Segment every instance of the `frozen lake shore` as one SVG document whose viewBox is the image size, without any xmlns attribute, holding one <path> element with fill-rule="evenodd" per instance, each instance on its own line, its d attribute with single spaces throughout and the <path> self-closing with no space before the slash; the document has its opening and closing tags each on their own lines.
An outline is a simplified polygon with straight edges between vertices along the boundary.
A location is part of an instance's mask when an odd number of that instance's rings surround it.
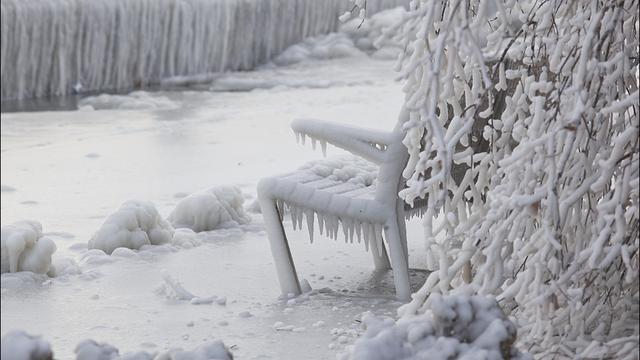
<svg viewBox="0 0 640 360">
<path fill-rule="evenodd" d="M 392 63 L 358 56 L 340 59 L 305 62 L 286 67 L 232 75 L 260 85 L 275 79 L 286 85 L 264 89 L 209 92 L 191 91 L 143 93 L 146 102 L 136 110 L 108 109 L 128 100 L 105 101 L 102 110 L 2 114 L 2 225 L 22 219 L 37 219 L 58 247 L 53 260 L 69 258 L 79 263 L 81 274 L 67 275 L 49 281 L 21 284 L 3 280 L 2 301 L 2 334 L 16 328 L 43 335 L 60 358 L 71 358 L 75 345 L 86 338 L 109 342 L 124 352 L 137 350 L 158 351 L 177 346 L 189 349 L 212 339 L 222 339 L 238 358 L 259 359 L 332 358 L 356 338 L 360 313 L 368 311 L 393 317 L 399 303 L 394 300 L 391 273 L 374 273 L 370 257 L 362 244 L 347 244 L 315 235 L 317 240 L 309 244 L 307 232 L 293 232 L 290 221 L 285 222 L 299 274 L 309 281 L 314 291 L 290 302 L 280 300 L 276 276 L 260 214 L 253 214 L 250 225 L 201 233 L 202 246 L 175 251 L 165 247 L 142 251 L 129 257 L 89 257 L 84 246 L 103 221 L 127 199 L 151 200 L 165 218 L 183 196 L 215 185 L 233 184 L 241 187 L 247 207 L 255 200 L 255 185 L 261 177 L 291 170 L 309 160 L 323 156 L 297 144 L 288 123 L 299 116 L 339 121 L 349 124 L 389 129 L 393 126 L 403 99 L 399 84 L 393 81 Z M 195 295 L 227 300 L 195 306 L 157 293 L 164 270 Z M 425 254 L 420 241 L 421 225 L 417 219 L 408 224 L 412 265 L 416 267 Z M 424 272 L 412 271 L 415 287 L 424 280 Z M 286 86 L 302 79 L 306 82 L 299 86 Z M 329 148 L 329 157 L 342 152 Z M 171 104 L 169 108 L 147 104 Z"/>
</svg>

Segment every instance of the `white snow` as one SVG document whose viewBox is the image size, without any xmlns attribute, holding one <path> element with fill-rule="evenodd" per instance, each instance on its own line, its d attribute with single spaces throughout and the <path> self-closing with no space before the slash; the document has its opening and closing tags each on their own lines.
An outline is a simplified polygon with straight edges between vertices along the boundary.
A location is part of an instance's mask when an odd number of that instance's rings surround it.
<svg viewBox="0 0 640 360">
<path fill-rule="evenodd" d="M 161 217 L 153 204 L 145 201 L 130 200 L 124 203 L 116 212 L 112 214 L 106 219 L 101 227 L 89 241 L 88 246 L 89 249 L 99 249 L 109 254 L 111 254 L 116 248 L 123 247 L 131 249 L 139 249 L 144 245 L 159 245 L 167 243 L 172 239 L 174 230 L 168 222 Z"/>
<path fill-rule="evenodd" d="M 177 228 L 188 228 L 196 232 L 213 230 L 220 227 L 230 227 L 250 223 L 250 218 L 244 211 L 243 206 L 244 198 L 240 189 L 234 186 L 220 186 L 195 193 L 186 197 L 179 201 L 175 208 L 167 219 Z"/>
<path fill-rule="evenodd" d="M 180 348 L 173 348 L 165 352 L 157 353 L 150 353 L 141 351 L 120 355 L 118 349 L 111 345 L 106 343 L 99 343 L 92 339 L 88 339 L 78 344 L 75 350 L 76 356 L 76 360 L 231 360 L 232 356 L 222 341 L 218 340 L 208 342 L 198 346 L 192 350 L 184 350 Z"/>
<path fill-rule="evenodd" d="M 504 314 L 493 298 L 477 295 L 470 295 L 469 291 L 463 290 L 456 295 L 444 296 L 434 292 L 430 298 L 430 311 L 422 315 L 396 322 L 389 318 L 382 318 L 369 314 L 364 315 L 362 321 L 366 329 L 365 334 L 356 341 L 347 358 L 358 360 L 393 360 L 422 358 L 437 359 L 519 359 L 530 359 L 528 355 L 522 353 L 513 346 L 516 338 L 516 327 Z"/>
<path fill-rule="evenodd" d="M 150 85 L 168 77 L 205 74 L 230 70 L 247 70 L 266 62 L 286 48 L 308 37 L 335 31 L 339 23 L 338 16 L 350 6 L 347 1 L 341 0 L 269 0 L 241 1 L 113 0 L 107 1 L 75 0 L 31 1 L 27 4 L 19 0 L 3 0 L 1 11 L 3 45 L 1 55 L 2 99 L 17 99 L 50 95 L 62 95 L 85 91 L 122 89 Z M 368 0 L 367 7 L 369 16 L 382 9 L 406 4 L 404 0 Z M 21 47 L 27 34 L 31 40 L 30 52 Z"/>
<path fill-rule="evenodd" d="M 125 95 L 119 95 L 103 94 L 96 96 L 91 96 L 81 99 L 78 103 L 79 110 L 89 111 L 92 110 L 168 110 L 180 108 L 181 104 L 164 96 L 152 96 L 149 92 L 143 91 L 135 91 Z"/>
<path fill-rule="evenodd" d="M 373 275 L 370 255 L 358 248 L 323 238 L 315 228 L 316 244 L 309 246 L 306 232 L 293 232 L 290 220 L 284 223 L 300 275 L 313 287 L 306 302 L 299 296 L 288 314 L 281 311 L 276 277 L 260 215 L 252 215 L 251 225 L 198 233 L 196 238 L 202 245 L 177 251 L 171 241 L 164 245 L 145 245 L 142 250 L 116 250 L 127 257 L 107 256 L 102 250 L 85 248 L 88 240 L 126 199 L 149 199 L 163 218 L 169 215 L 179 201 L 173 194 L 183 195 L 218 184 L 233 184 L 255 198 L 256 182 L 264 176 L 290 170 L 322 154 L 296 144 L 289 126 L 292 119 L 309 116 L 390 130 L 395 122 L 402 97 L 399 84 L 394 82 L 390 63 L 358 57 L 319 61 L 246 73 L 254 78 L 277 76 L 287 80 L 313 78 L 334 81 L 345 79 L 351 86 L 242 93 L 180 91 L 160 94 L 183 104 L 181 109 L 163 112 L 142 110 L 114 113 L 110 111 L 78 112 L 2 113 L 2 183 L 20 188 L 16 193 L 2 193 L 2 225 L 27 217 L 41 220 L 46 230 L 74 234 L 73 238 L 50 235 L 59 249 L 53 257 L 74 258 L 82 274 L 51 278 L 41 275 L 30 284 L 7 287 L 3 276 L 2 302 L 2 335 L 15 328 L 44 335 L 60 359 L 74 359 L 74 345 L 87 338 L 115 345 L 122 351 L 165 352 L 173 345 L 189 350 L 215 338 L 235 347 L 239 358 L 269 357 L 286 360 L 291 359 L 332 357 L 330 328 L 349 327 L 356 315 L 368 309 L 381 313 L 394 311 L 398 304 L 392 300 L 392 274 Z M 190 293 L 204 298 L 218 295 L 211 304 L 195 306 L 188 300 L 168 299 L 153 292 L 162 279 L 160 270 L 165 269 Z M 274 331 L 269 326 L 279 320 L 307 331 L 301 333 Z M 408 233 L 419 239 L 421 225 L 414 222 Z M 29 197 L 40 202 L 28 207 L 19 203 Z M 412 252 L 423 253 L 422 244 L 410 244 Z M 254 317 L 237 318 L 241 311 L 249 311 Z M 83 155 L 96 152 L 102 156 L 89 160 Z M 312 324 L 323 320 L 327 326 L 313 329 Z M 342 155 L 334 148 L 327 148 L 328 155 Z M 195 327 L 184 326 L 189 321 L 195 321 Z M 51 176 L 41 176 L 44 168 Z"/>
<path fill-rule="evenodd" d="M 4 360 L 51 360 L 53 355 L 51 347 L 49 343 L 45 341 L 39 336 L 34 336 L 19 330 L 14 330 L 7 333 L 2 337 L 0 349 L 0 358 Z"/>
<path fill-rule="evenodd" d="M 54 243 L 50 238 L 42 236 L 42 226 L 39 222 L 33 221 L 22 221 L 1 227 L 1 273 L 27 271 L 43 274 L 48 272 L 51 265 L 51 261 L 52 254 L 56 251 L 56 247 Z"/>
</svg>

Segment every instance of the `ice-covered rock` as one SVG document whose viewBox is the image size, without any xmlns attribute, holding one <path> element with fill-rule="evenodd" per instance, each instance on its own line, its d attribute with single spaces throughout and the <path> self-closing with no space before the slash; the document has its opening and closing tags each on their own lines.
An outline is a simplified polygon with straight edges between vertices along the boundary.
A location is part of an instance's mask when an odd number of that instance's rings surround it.
<svg viewBox="0 0 640 360">
<path fill-rule="evenodd" d="M 188 196 L 180 201 L 169 216 L 169 220 L 176 228 L 188 228 L 198 232 L 212 230 L 221 227 L 225 227 L 236 226 L 240 224 L 246 224 L 250 222 L 250 217 L 244 212 L 243 205 L 244 198 L 239 188 L 232 186 L 219 186 L 207 190 L 198 192 Z"/>
<path fill-rule="evenodd" d="M 157 245 L 169 243 L 173 236 L 174 230 L 170 223 L 162 218 L 153 204 L 149 202 L 133 200 L 126 202 L 114 213 L 107 218 L 101 227 L 88 242 L 88 249 L 99 249 L 110 255 L 116 248 L 121 247 L 132 249 L 139 249 L 144 245 Z"/>
<path fill-rule="evenodd" d="M 42 226 L 39 222 L 33 221 L 20 221 L 1 228 L 1 273 L 11 272 L 26 271 L 43 274 L 48 272 L 50 268 L 52 255 L 56 250 L 55 243 L 50 239 L 42 236 Z"/>
<path fill-rule="evenodd" d="M 18 330 L 14 330 L 5 334 L 1 339 L 0 354 L 0 358 L 3 360 L 53 360 L 53 353 L 49 343 L 41 339 L 41 337 L 28 334 L 26 332 Z"/>
<path fill-rule="evenodd" d="M 102 94 L 97 96 L 91 96 L 81 99 L 78 103 L 79 110 L 165 110 L 176 109 L 180 107 L 180 103 L 172 100 L 165 96 L 155 94 L 144 91 L 135 91 L 125 95 Z"/>
<path fill-rule="evenodd" d="M 420 358 L 437 359 L 497 359 L 530 359 L 528 355 L 520 352 L 514 345 L 516 338 L 516 327 L 504 314 L 495 299 L 483 296 L 462 294 L 445 296 L 435 293 L 430 296 L 430 311 L 410 319 L 402 319 L 396 322 L 389 318 L 379 318 L 367 312 L 362 320 L 367 332 L 355 344 L 346 358 L 355 360 L 412 359 Z"/>
<path fill-rule="evenodd" d="M 79 343 L 76 347 L 74 351 L 76 355 L 76 360 L 113 360 L 119 358 L 119 350 L 111 345 L 104 343 L 99 343 L 91 339 L 87 339 Z"/>
</svg>

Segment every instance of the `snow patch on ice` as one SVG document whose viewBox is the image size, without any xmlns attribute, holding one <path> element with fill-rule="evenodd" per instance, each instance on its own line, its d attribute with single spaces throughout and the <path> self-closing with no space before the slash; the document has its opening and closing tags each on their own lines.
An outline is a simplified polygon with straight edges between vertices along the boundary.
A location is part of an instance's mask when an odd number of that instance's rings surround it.
<svg viewBox="0 0 640 360">
<path fill-rule="evenodd" d="M 168 97 L 159 95 L 144 91 L 135 91 L 125 95 L 119 95 L 103 94 L 96 96 L 92 96 L 81 99 L 78 103 L 78 108 L 83 111 L 102 110 L 168 110 L 180 108 L 181 104 L 168 98 Z"/>
<path fill-rule="evenodd" d="M 153 204 L 149 202 L 130 200 L 125 203 L 114 213 L 107 218 L 101 227 L 93 237 L 89 240 L 88 249 L 99 249 L 110 255 L 116 248 L 123 247 L 131 249 L 139 249 L 144 245 L 158 245 L 168 243 L 172 239 L 174 230 L 170 224 L 160 216 L 157 210 Z"/>
<path fill-rule="evenodd" d="M 24 271 L 28 271 L 43 274 L 48 272 L 51 265 L 51 258 L 56 249 L 55 243 L 47 237 L 43 237 L 42 232 L 42 226 L 39 222 L 33 221 L 20 221 L 1 228 L 1 273 Z"/>
<path fill-rule="evenodd" d="M 220 227 L 231 227 L 249 223 L 251 219 L 244 211 L 243 206 L 244 198 L 239 188 L 234 186 L 219 186 L 192 194 L 179 201 L 176 207 L 168 217 L 169 221 L 177 228 L 189 228 L 196 232 L 213 230 Z"/>
<path fill-rule="evenodd" d="M 40 336 L 34 336 L 20 330 L 14 330 L 5 334 L 1 340 L 0 352 L 2 360 L 49 360 L 53 358 L 53 353 L 50 345 L 47 341 L 42 340 Z"/>
</svg>

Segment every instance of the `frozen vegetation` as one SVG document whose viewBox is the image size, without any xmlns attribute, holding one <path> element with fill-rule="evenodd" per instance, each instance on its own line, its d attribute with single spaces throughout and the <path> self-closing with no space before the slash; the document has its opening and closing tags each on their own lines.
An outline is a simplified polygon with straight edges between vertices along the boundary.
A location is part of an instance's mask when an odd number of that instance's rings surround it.
<svg viewBox="0 0 640 360">
<path fill-rule="evenodd" d="M 428 310 L 419 316 L 396 322 L 389 318 L 381 318 L 367 313 L 362 320 L 366 332 L 357 340 L 346 358 L 356 360 L 381 360 L 426 359 L 440 360 L 451 359 L 472 360 L 531 359 L 531 357 L 520 352 L 515 346 L 517 335 L 515 324 L 508 319 L 493 298 L 474 294 L 468 291 L 459 291 L 454 295 L 443 296 L 437 293 L 432 294 L 429 298 Z"/>
<path fill-rule="evenodd" d="M 42 235 L 42 225 L 35 221 L 21 221 L 1 227 L 1 273 L 27 271 L 35 273 L 44 274 L 48 272 L 51 266 L 52 259 L 52 255 L 56 250 L 56 244 L 49 238 Z"/>
<path fill-rule="evenodd" d="M 121 247 L 132 249 L 139 249 L 145 245 L 162 245 L 170 242 L 173 236 L 174 230 L 170 223 L 166 220 L 162 218 L 153 204 L 149 202 L 131 200 L 124 203 L 116 212 L 112 214 L 106 219 L 101 227 L 89 241 L 88 246 L 89 249 L 98 249 L 110 254 L 116 249 Z"/>
<path fill-rule="evenodd" d="M 144 0 L 3 0 L 0 7 L 2 40 L 0 73 L 2 77 L 1 96 L 3 100 L 70 94 L 76 92 L 122 89 L 148 86 L 168 77 L 179 76 L 194 76 L 231 70 L 247 70 L 266 62 L 289 46 L 308 37 L 335 31 L 339 25 L 338 16 L 350 7 L 349 2 L 342 0 L 189 0 L 185 1 L 171 0 L 148 1 Z M 404 0 L 368 0 L 367 13 L 372 14 L 380 10 L 405 4 Z M 27 37 L 38 40 L 26 42 Z"/>
<path fill-rule="evenodd" d="M 227 227 L 250 223 L 250 218 L 245 212 L 243 206 L 244 199 L 242 193 L 238 187 L 232 186 L 220 186 L 192 194 L 180 200 L 168 218 L 172 225 L 177 228 L 188 228 L 196 232 L 212 230 L 221 227 Z"/>
<path fill-rule="evenodd" d="M 50 344 L 38 336 L 34 336 L 26 333 L 23 331 L 15 330 L 9 332 L 2 336 L 0 348 L 0 357 L 4 360 L 53 360 L 53 353 Z"/>
</svg>

